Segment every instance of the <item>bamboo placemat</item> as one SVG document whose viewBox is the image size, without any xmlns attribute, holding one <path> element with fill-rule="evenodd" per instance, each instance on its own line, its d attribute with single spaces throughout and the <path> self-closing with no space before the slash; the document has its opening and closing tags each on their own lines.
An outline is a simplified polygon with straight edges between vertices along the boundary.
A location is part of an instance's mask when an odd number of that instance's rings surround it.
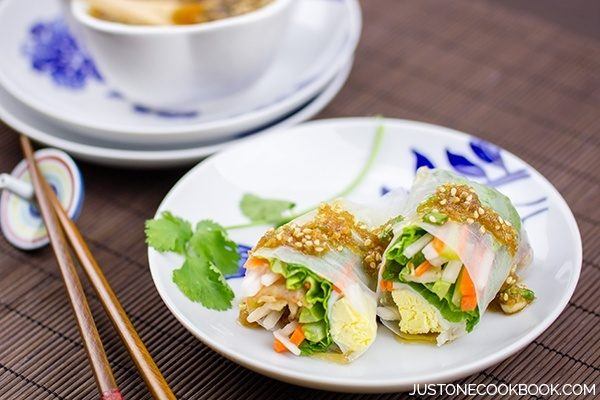
<svg viewBox="0 0 600 400">
<path fill-rule="evenodd" d="M 600 383 L 600 215 L 599 198 L 600 164 L 600 40 L 578 35 L 551 22 L 517 12 L 493 2 L 364 0 L 364 31 L 353 72 L 345 88 L 319 117 L 363 116 L 377 114 L 436 123 L 474 134 L 496 143 L 532 164 L 559 189 L 575 213 L 584 242 L 584 265 L 576 293 L 559 319 L 540 337 L 512 358 L 461 381 L 467 383 Z M 153 172 L 117 171 L 81 163 L 86 183 L 86 199 L 79 225 L 151 353 L 181 399 L 220 398 L 243 399 L 398 398 L 407 395 L 351 396 L 301 388 L 265 378 L 224 359 L 200 343 L 171 316 L 154 289 L 147 266 L 143 224 L 184 170 Z M 31 254 L 17 251 L 0 238 L 0 399 L 97 399 L 96 391 L 52 254 L 47 248 Z M 127 399 L 146 399 L 150 396 L 104 315 L 96 298 L 89 298 L 118 381 Z M 0 123 L 0 170 L 8 171 L 21 159 L 16 133 Z"/>
</svg>

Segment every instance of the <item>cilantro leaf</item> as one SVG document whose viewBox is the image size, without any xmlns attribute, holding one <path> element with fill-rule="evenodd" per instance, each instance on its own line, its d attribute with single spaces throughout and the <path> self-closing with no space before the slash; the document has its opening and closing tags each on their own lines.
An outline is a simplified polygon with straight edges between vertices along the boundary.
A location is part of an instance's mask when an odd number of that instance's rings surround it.
<svg viewBox="0 0 600 400">
<path fill-rule="evenodd" d="M 213 263 L 216 268 L 224 274 L 232 274 L 238 271 L 238 264 L 240 257 L 237 248 L 237 244 L 230 239 L 222 226 L 210 220 L 203 220 L 196 225 L 196 229 L 190 240 L 190 248 L 196 255 L 204 257 L 208 260 Z"/>
<path fill-rule="evenodd" d="M 181 254 L 185 252 L 186 245 L 188 241 L 192 236 L 192 232 L 191 225 L 187 221 L 175 216 L 168 211 L 162 213 L 161 217 L 156 219 L 146 221 L 145 226 L 146 241 L 148 245 L 160 252 L 165 252 L 169 251 Z"/>
<path fill-rule="evenodd" d="M 284 200 L 262 198 L 252 194 L 245 194 L 240 203 L 240 209 L 244 215 L 254 222 L 277 223 L 284 219 L 284 213 L 295 207 L 295 203 Z"/>
<path fill-rule="evenodd" d="M 173 281 L 184 294 L 187 297 L 192 301 L 200 303 L 207 308 L 221 311 L 231 308 L 234 293 L 227 283 L 219 269 L 205 257 L 194 254 L 187 254 L 184 264 L 178 269 L 173 272 Z"/>
</svg>

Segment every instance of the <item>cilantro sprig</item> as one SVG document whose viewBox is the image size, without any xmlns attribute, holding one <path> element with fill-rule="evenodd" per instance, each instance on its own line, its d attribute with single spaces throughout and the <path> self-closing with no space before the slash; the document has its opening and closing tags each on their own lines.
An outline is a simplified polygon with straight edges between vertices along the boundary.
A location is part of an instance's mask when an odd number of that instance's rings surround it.
<svg viewBox="0 0 600 400">
<path fill-rule="evenodd" d="M 261 226 L 280 226 L 302 215 L 315 209 L 316 205 L 300 211 L 291 212 L 295 207 L 295 203 L 287 200 L 273 199 L 264 198 L 251 194 L 244 194 L 240 202 L 240 208 L 242 212 L 251 222 L 225 227 L 226 230 L 240 229 Z M 364 180 L 373 166 L 381 148 L 385 131 L 383 124 L 377 127 L 373 140 L 368 158 L 354 179 L 340 191 L 325 201 L 331 201 L 338 198 L 347 196 L 355 190 Z"/>
<path fill-rule="evenodd" d="M 173 272 L 173 281 L 178 287 L 190 300 L 197 302 L 210 309 L 219 310 L 225 310 L 231 308 L 234 293 L 226 281 L 224 275 L 237 272 L 240 257 L 236 243 L 231 240 L 222 226 L 210 220 L 203 220 L 198 223 L 193 231 L 190 223 L 168 212 L 163 212 L 160 218 L 147 221 L 145 227 L 146 241 L 149 246 L 160 252 L 172 252 L 184 256 L 184 264 Z"/>
</svg>

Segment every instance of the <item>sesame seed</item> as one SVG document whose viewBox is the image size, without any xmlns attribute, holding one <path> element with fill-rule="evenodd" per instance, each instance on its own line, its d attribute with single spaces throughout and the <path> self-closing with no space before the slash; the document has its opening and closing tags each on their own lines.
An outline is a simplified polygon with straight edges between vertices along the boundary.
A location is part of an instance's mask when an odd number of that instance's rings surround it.
<svg viewBox="0 0 600 400">
<path fill-rule="evenodd" d="M 479 216 L 479 214 L 476 210 L 473 214 L 473 215 L 476 220 Z"/>
<path fill-rule="evenodd" d="M 297 242 L 293 245 L 298 248 L 302 248 L 303 246 L 304 245 L 300 242 Z"/>
<path fill-rule="evenodd" d="M 447 200 L 446 199 L 442 199 L 441 201 L 440 199 L 440 204 L 443 205 L 447 204 Z"/>
<path fill-rule="evenodd" d="M 433 207 L 432 212 L 437 213 L 440 211 L 436 208 L 434 208 Z"/>
<path fill-rule="evenodd" d="M 364 243 L 365 245 L 366 246 L 370 246 L 372 243 L 371 239 L 366 239 Z"/>
<path fill-rule="evenodd" d="M 435 217 L 432 215 L 430 215 L 428 219 L 430 222 L 435 223 L 437 221 Z"/>
<path fill-rule="evenodd" d="M 480 215 L 484 215 L 485 211 L 481 206 L 480 208 L 479 206 L 478 211 Z"/>
<path fill-rule="evenodd" d="M 505 220 L 505 224 L 510 227 L 513 225 L 509 222 L 511 221 Z"/>
<path fill-rule="evenodd" d="M 321 252 L 325 249 L 322 247 L 316 247 L 315 250 L 317 252 Z"/>
<path fill-rule="evenodd" d="M 460 198 L 455 196 L 451 198 L 452 202 L 456 203 L 460 202 Z"/>
<path fill-rule="evenodd" d="M 479 229 L 482 234 L 483 234 L 487 231 L 486 230 L 484 226 L 481 226 L 480 229 Z"/>
<path fill-rule="evenodd" d="M 312 229 L 308 228 L 304 228 L 303 231 L 303 233 L 308 234 L 310 234 L 312 231 Z"/>
<path fill-rule="evenodd" d="M 457 190 L 455 187 L 452 187 L 450 191 L 451 196 L 456 196 Z"/>
<path fill-rule="evenodd" d="M 497 230 L 501 229 L 500 228 L 500 225 L 495 225 L 494 229 Z"/>
<path fill-rule="evenodd" d="M 474 219 L 470 218 L 466 218 L 468 219 L 466 220 L 468 224 L 472 224 L 474 223 Z"/>
<path fill-rule="evenodd" d="M 505 223 L 504 222 L 503 218 L 500 216 L 498 216 L 498 220 L 500 223 L 501 224 Z"/>
<path fill-rule="evenodd" d="M 503 299 L 504 301 L 508 301 L 509 296 L 507 295 L 509 294 L 505 293 L 503 295 Z"/>
<path fill-rule="evenodd" d="M 313 244 L 313 242 L 309 240 L 307 240 L 306 242 L 305 240 L 305 245 L 309 247 L 311 247 Z"/>
<path fill-rule="evenodd" d="M 342 247 L 341 245 L 337 247 L 337 251 L 340 252 L 343 250 L 343 245 Z"/>
<path fill-rule="evenodd" d="M 317 247 L 318 246 L 320 245 L 320 240 L 316 239 L 315 238 L 314 243 Z"/>
<path fill-rule="evenodd" d="M 506 281 L 506 283 L 510 285 L 511 284 L 513 283 L 514 279 L 512 276 L 509 276 Z"/>
<path fill-rule="evenodd" d="M 442 194 L 443 193 L 447 190 L 442 186 L 440 188 L 439 186 L 439 190 Z"/>
<path fill-rule="evenodd" d="M 369 265 L 370 267 L 374 269 L 375 267 L 376 269 L 376 264 L 375 262 L 371 262 Z"/>
<path fill-rule="evenodd" d="M 469 203 L 473 198 L 474 197 L 470 194 L 469 194 L 466 199 Z"/>
</svg>

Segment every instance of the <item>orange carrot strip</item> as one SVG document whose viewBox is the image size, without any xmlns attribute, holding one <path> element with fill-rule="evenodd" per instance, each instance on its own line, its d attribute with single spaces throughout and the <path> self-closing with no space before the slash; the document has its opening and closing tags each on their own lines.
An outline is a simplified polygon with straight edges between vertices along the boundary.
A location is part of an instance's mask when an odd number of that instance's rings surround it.
<svg viewBox="0 0 600 400">
<path fill-rule="evenodd" d="M 390 291 L 390 293 L 393 289 L 393 282 L 388 280 L 383 280 L 380 282 L 380 286 L 383 291 Z"/>
<path fill-rule="evenodd" d="M 417 277 L 422 275 L 428 270 L 431 268 L 432 268 L 432 264 L 431 264 L 427 261 L 425 261 L 419 265 L 415 270 L 415 274 Z"/>
<path fill-rule="evenodd" d="M 470 311 L 474 310 L 477 305 L 477 301 L 475 296 L 463 296 L 461 299 L 461 310 L 464 311 Z"/>
<path fill-rule="evenodd" d="M 250 257 L 246 262 L 244 266 L 246 269 L 250 269 L 263 267 L 267 267 L 269 266 L 269 262 L 265 259 L 256 257 Z"/>
<path fill-rule="evenodd" d="M 298 325 L 292 334 L 290 338 L 290 341 L 297 346 L 298 346 L 304 341 L 305 337 L 301 325 Z"/>
<path fill-rule="evenodd" d="M 473 283 L 466 268 L 464 266 L 460 275 L 460 292 L 463 297 L 476 297 L 475 288 Z"/>
<path fill-rule="evenodd" d="M 275 339 L 274 338 L 273 347 L 273 348 L 276 352 L 281 353 L 287 351 L 287 349 L 279 340 Z"/>
</svg>

